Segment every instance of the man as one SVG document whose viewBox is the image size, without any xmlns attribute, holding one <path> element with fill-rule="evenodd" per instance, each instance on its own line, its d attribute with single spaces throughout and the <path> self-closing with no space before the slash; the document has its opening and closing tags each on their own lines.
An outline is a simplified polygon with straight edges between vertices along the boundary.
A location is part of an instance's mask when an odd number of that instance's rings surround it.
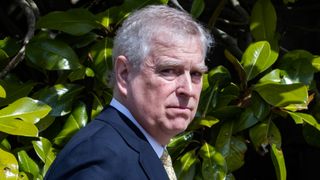
<svg viewBox="0 0 320 180">
<path fill-rule="evenodd" d="M 138 180 L 151 179 L 160 180 L 169 179 L 160 159 L 169 141 L 172 137 L 185 130 L 195 115 L 202 86 L 202 75 L 207 70 L 204 61 L 207 50 L 211 43 L 211 36 L 186 13 L 163 5 L 152 5 L 131 14 L 123 23 L 114 40 L 113 57 L 114 64 L 113 89 L 113 98 L 110 105 L 94 120 L 76 134 L 59 154 L 49 170 L 45 179 L 110 179 L 114 180 L 123 179 Z"/>
</svg>

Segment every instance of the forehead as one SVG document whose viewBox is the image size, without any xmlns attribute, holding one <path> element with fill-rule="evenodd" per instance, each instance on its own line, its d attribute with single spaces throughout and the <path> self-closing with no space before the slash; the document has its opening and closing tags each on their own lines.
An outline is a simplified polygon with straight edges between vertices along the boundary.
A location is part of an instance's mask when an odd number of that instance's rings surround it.
<svg viewBox="0 0 320 180">
<path fill-rule="evenodd" d="M 199 38 L 195 37 L 196 36 L 182 37 L 169 35 L 166 32 L 165 34 L 158 36 L 151 41 L 151 46 L 149 54 L 150 60 L 155 64 L 161 63 L 159 61 L 173 64 L 186 63 L 188 62 L 194 64 L 200 64 L 204 65 L 204 54 L 202 49 L 202 45 L 200 42 Z"/>
</svg>

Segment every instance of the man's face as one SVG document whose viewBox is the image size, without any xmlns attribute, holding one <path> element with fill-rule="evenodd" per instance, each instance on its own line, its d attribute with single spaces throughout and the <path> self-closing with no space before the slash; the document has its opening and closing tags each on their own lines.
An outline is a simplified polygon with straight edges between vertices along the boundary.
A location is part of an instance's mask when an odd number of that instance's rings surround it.
<svg viewBox="0 0 320 180">
<path fill-rule="evenodd" d="M 195 115 L 202 87 L 202 75 L 206 70 L 201 49 L 198 39 L 192 38 L 184 42 L 178 41 L 167 40 L 156 41 L 155 45 L 152 47 L 149 55 L 141 65 L 139 72 L 129 72 L 128 78 L 127 99 L 127 104 L 128 108 L 135 118 L 149 134 L 155 138 L 159 143 L 163 145 L 167 144 L 171 137 L 185 130 Z"/>
</svg>

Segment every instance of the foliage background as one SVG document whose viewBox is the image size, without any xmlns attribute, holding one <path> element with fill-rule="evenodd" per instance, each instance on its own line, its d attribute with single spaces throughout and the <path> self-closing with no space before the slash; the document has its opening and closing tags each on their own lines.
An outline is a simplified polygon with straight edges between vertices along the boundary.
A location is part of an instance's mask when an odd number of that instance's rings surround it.
<svg viewBox="0 0 320 180">
<path fill-rule="evenodd" d="M 111 69 L 111 59 L 112 39 L 116 30 L 126 16 L 133 10 L 149 4 L 165 4 L 184 9 L 204 24 L 216 38 L 215 48 L 208 54 L 207 64 L 210 70 L 204 78 L 204 86 L 198 114 L 187 131 L 173 139 L 168 147 L 173 158 L 175 169 L 179 179 L 305 179 L 317 178 L 317 163 L 320 159 L 319 150 L 320 111 L 319 84 L 320 59 L 319 54 L 319 30 L 320 20 L 317 16 L 320 9 L 320 3 L 316 0 L 218 0 L 214 1 L 202 0 L 169 1 L 165 0 L 127 0 L 121 1 L 55 0 L 15 0 L 13 1 L 1 1 L 0 12 L 0 130 L 0 179 L 42 179 L 57 154 L 74 133 L 91 121 L 109 102 L 112 96 L 111 91 L 108 87 L 108 73 Z"/>
</svg>

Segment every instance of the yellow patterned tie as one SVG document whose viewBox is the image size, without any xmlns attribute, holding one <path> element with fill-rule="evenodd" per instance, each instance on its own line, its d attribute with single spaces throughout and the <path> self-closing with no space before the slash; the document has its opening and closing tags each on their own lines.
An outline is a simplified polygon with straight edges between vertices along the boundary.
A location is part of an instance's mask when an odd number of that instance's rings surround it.
<svg viewBox="0 0 320 180">
<path fill-rule="evenodd" d="M 172 161 L 170 156 L 167 150 L 165 149 L 160 159 L 161 160 L 166 171 L 170 180 L 177 180 L 177 178 L 172 165 Z"/>
</svg>

